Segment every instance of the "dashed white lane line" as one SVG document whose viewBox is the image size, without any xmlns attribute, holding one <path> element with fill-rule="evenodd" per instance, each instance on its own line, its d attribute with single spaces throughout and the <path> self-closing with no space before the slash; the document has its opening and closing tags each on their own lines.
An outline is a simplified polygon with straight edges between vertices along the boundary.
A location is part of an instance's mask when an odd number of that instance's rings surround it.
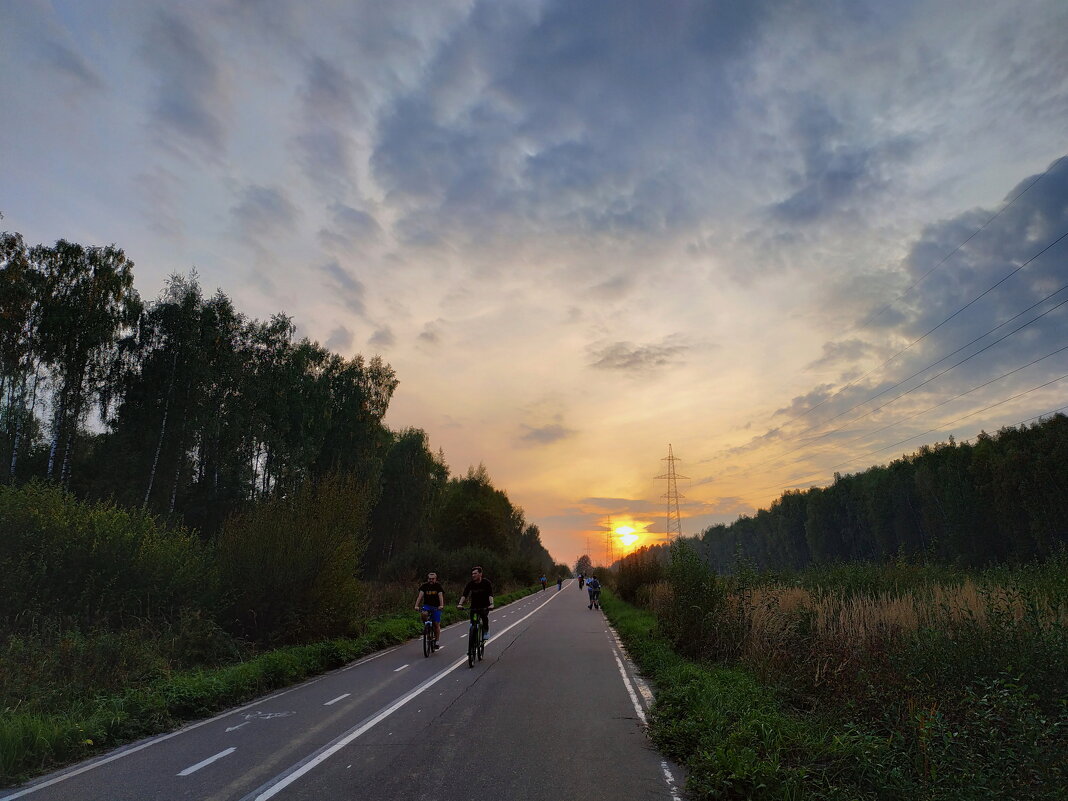
<svg viewBox="0 0 1068 801">
<path fill-rule="evenodd" d="M 398 672 L 410 666 L 408 665 L 410 664 L 405 664 L 395 669 L 393 672 Z"/>
<path fill-rule="evenodd" d="M 324 706 L 328 705 L 332 705 L 345 698 L 350 696 L 352 693 L 346 693 L 331 700 L 324 703 Z"/>
<path fill-rule="evenodd" d="M 185 769 L 177 774 L 179 776 L 187 776 L 226 756 L 236 751 L 236 747 L 231 747 L 225 750 L 203 760 Z"/>
</svg>

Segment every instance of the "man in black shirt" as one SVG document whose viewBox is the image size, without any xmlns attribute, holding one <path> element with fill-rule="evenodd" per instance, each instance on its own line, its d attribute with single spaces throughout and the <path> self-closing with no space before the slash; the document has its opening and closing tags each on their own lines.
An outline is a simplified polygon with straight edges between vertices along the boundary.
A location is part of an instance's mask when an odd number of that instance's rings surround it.
<svg viewBox="0 0 1068 801">
<path fill-rule="evenodd" d="M 423 612 L 430 617 L 434 625 L 434 649 L 438 649 L 438 641 L 440 637 L 440 630 L 441 612 L 444 605 L 444 599 L 443 586 L 439 583 L 436 572 L 431 572 L 426 575 L 428 580 L 420 586 L 418 595 L 415 604 L 415 608 Z"/>
<path fill-rule="evenodd" d="M 488 611 L 493 608 L 494 603 L 492 586 L 489 580 L 484 578 L 482 568 L 477 566 L 472 569 L 471 580 L 465 587 L 461 598 L 458 604 L 458 608 L 462 609 L 469 597 L 472 616 L 478 614 L 481 620 L 483 628 L 483 640 L 488 639 L 488 628 L 489 624 Z"/>
</svg>

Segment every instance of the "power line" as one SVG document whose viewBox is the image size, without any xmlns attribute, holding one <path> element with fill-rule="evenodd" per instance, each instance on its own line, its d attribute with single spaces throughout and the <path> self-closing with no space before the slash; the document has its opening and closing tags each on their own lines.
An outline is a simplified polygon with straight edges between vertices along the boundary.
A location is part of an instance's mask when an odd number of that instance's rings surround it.
<svg viewBox="0 0 1068 801">
<path fill-rule="evenodd" d="M 1057 167 L 1067 156 L 1062 156 L 1057 159 L 1043 172 L 999 210 L 923 275 L 904 290 L 895 298 L 856 325 L 835 337 L 837 339 L 875 320 L 895 303 L 900 300 L 946 262 L 992 222 L 1011 207 L 1022 196 Z M 790 419 L 795 419 L 805 416 L 834 397 L 839 393 L 836 393 Z M 850 386 L 854 381 L 844 387 L 839 392 Z M 866 377 L 869 373 L 859 378 Z M 912 342 L 908 347 L 916 342 Z"/>
<path fill-rule="evenodd" d="M 1057 378 L 1013 396 L 942 424 L 939 426 L 875 450 L 859 455 L 821 471 L 819 475 L 824 475 L 827 470 L 832 470 L 900 445 L 910 441 L 944 429 L 968 418 L 997 407 L 1068 378 L 1068 373 Z M 762 488 L 767 489 L 789 487 L 796 483 L 814 478 L 818 474 L 812 474 L 806 477 L 797 479 L 786 484 L 774 485 Z M 1046 414 L 1052 414 L 1068 407 L 1064 406 Z M 1036 417 L 1029 420 L 1039 419 Z"/>
<path fill-rule="evenodd" d="M 990 224 L 1013 205 L 1021 197 L 1053 170 L 1066 156 L 1062 156 L 1053 162 L 1044 173 L 1038 175 L 1021 191 L 962 242 L 919 278 L 897 296 L 874 313 L 865 318 L 861 323 L 846 331 L 847 334 L 872 322 L 921 283 L 931 274 L 940 267 Z"/>
<path fill-rule="evenodd" d="M 1068 303 L 1068 298 L 1053 307 L 970 355 L 950 366 L 944 369 L 922 382 L 884 403 L 855 418 L 851 422 L 856 422 L 890 405 L 905 396 L 936 380 L 943 375 L 993 347 Z M 934 366 L 935 363 L 916 373 L 875 396 L 830 419 L 835 419 L 859 407 L 910 379 Z M 826 432 L 808 441 L 804 447 L 842 429 L 851 423 L 846 423 L 841 426 Z"/>
<path fill-rule="evenodd" d="M 1068 237 L 1068 230 L 1018 267 L 1012 270 L 1001 279 L 919 337 L 911 342 L 881 364 L 846 384 L 830 396 L 811 408 L 814 409 L 836 397 L 850 387 L 883 367 L 942 327 L 968 308 L 1011 278 L 1061 241 Z M 821 423 L 807 430 L 810 430 L 824 423 Z"/>
<path fill-rule="evenodd" d="M 795 435 L 799 437 L 866 404 L 898 387 L 1009 324 L 1062 292 L 1068 288 L 1067 284 L 1012 317 L 950 353 L 943 356 L 903 379 L 821 423 L 806 429 Z M 856 422 L 884 408 L 897 400 L 931 382 L 958 366 L 986 351 L 1025 328 L 1068 303 L 1066 299 L 1005 335 L 983 347 L 979 350 L 887 402 L 850 421 Z M 783 457 L 795 453 L 844 428 L 847 423 L 812 438 L 792 449 L 765 460 L 752 467 L 749 472 Z"/>
</svg>

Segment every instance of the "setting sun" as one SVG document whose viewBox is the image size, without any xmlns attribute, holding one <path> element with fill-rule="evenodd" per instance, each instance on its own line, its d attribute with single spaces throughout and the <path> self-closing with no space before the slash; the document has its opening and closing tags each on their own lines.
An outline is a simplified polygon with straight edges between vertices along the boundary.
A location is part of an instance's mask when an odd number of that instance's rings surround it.
<svg viewBox="0 0 1068 801">
<path fill-rule="evenodd" d="M 629 548 L 639 539 L 639 537 L 635 529 L 629 526 L 620 526 L 615 529 L 615 532 L 622 545 Z"/>
</svg>

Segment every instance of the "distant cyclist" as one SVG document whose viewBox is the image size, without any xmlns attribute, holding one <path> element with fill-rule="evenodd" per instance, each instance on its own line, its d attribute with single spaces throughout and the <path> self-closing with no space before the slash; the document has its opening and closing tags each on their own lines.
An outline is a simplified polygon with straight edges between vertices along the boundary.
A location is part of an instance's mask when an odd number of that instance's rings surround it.
<svg viewBox="0 0 1068 801">
<path fill-rule="evenodd" d="M 489 631 L 489 624 L 488 611 L 493 608 L 494 603 L 492 586 L 490 581 L 483 577 L 483 570 L 479 565 L 472 568 L 471 579 L 464 588 L 462 596 L 458 604 L 458 608 L 462 609 L 470 597 L 471 616 L 478 615 L 482 621 L 483 640 L 488 639 Z"/>
<path fill-rule="evenodd" d="M 434 641 L 433 646 L 435 650 L 439 647 L 441 612 L 444 605 L 444 595 L 443 586 L 439 583 L 436 572 L 428 572 L 426 581 L 420 586 L 414 608 L 422 612 L 423 620 L 431 619 L 434 625 Z"/>
<path fill-rule="evenodd" d="M 578 578 L 578 586 L 581 592 L 584 585 L 586 579 L 584 573 L 579 573 Z"/>
<path fill-rule="evenodd" d="M 540 576 L 540 582 L 542 590 L 543 591 L 545 591 L 547 587 L 547 580 L 545 575 Z"/>
<path fill-rule="evenodd" d="M 598 608 L 599 610 L 599 600 L 601 588 L 600 584 L 597 578 L 591 575 L 586 581 L 586 585 L 588 592 L 590 601 L 588 607 L 589 609 Z"/>
</svg>

